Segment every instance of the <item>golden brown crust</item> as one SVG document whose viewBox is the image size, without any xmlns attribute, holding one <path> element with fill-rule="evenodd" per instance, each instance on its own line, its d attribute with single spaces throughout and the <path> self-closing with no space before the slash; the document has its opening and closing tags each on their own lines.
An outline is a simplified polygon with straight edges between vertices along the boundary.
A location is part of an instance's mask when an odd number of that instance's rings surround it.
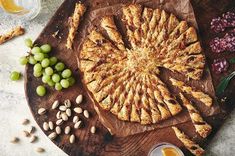
<svg viewBox="0 0 235 156">
<path fill-rule="evenodd" d="M 175 72 L 179 72 L 192 79 L 199 79 L 203 70 L 204 62 L 204 57 L 201 53 L 202 51 L 199 42 L 197 42 L 197 35 L 195 29 L 188 27 L 187 22 L 178 20 L 174 15 L 159 9 L 154 10 L 137 4 L 131 4 L 122 8 L 123 14 L 123 23 L 126 29 L 126 33 L 129 42 L 130 48 L 125 47 L 121 34 L 117 28 L 112 16 L 103 17 L 101 21 L 101 26 L 108 34 L 107 40 L 99 31 L 92 30 L 84 42 L 80 54 L 80 69 L 84 74 L 83 79 L 89 90 L 102 109 L 108 110 L 115 115 L 118 119 L 126 121 L 137 122 L 141 124 L 153 124 L 169 118 L 181 112 L 182 108 L 176 99 L 165 84 L 159 77 L 160 71 L 160 67 L 165 67 Z M 193 71 L 189 70 L 193 67 Z"/>
<path fill-rule="evenodd" d="M 205 138 L 209 135 L 212 129 L 212 128 L 209 124 L 204 121 L 199 112 L 185 96 L 181 93 L 180 92 L 180 96 L 183 104 L 187 109 L 191 118 L 192 122 L 193 123 L 197 133 L 202 137 Z"/>
<path fill-rule="evenodd" d="M 147 37 L 147 34 L 150 29 L 150 25 L 149 25 L 153 14 L 153 10 L 149 8 L 147 8 L 145 7 L 143 11 L 142 16 L 143 22 L 141 26 L 142 34 L 142 43 L 144 44 L 145 41 Z"/>
<path fill-rule="evenodd" d="M 212 98 L 208 95 L 207 94 L 202 92 L 203 91 L 197 91 L 195 90 L 191 87 L 187 85 L 183 82 L 175 79 L 174 78 L 170 78 L 170 81 L 173 83 L 171 84 L 177 87 L 184 92 L 191 95 L 199 101 L 200 101 L 206 105 L 206 106 L 211 107 L 212 103 Z"/>
<path fill-rule="evenodd" d="M 176 17 L 175 15 L 171 14 L 170 15 L 167 28 L 169 28 L 167 30 L 169 35 L 175 28 L 176 28 L 179 23 L 179 21 Z"/>
<path fill-rule="evenodd" d="M 191 153 L 197 156 L 202 156 L 204 153 L 205 152 L 204 149 L 201 148 L 198 144 L 193 141 L 185 134 L 176 127 L 174 126 L 171 128 L 174 130 L 175 134 L 177 137 L 184 145 Z"/>
<path fill-rule="evenodd" d="M 159 85 L 157 86 L 159 90 L 161 93 L 162 97 L 164 97 L 163 101 L 164 101 L 167 106 L 169 110 L 173 116 L 179 113 L 182 109 L 182 108 L 178 102 L 176 100 L 170 93 L 167 88 L 163 85 Z"/>
<path fill-rule="evenodd" d="M 0 35 L 0 45 L 8 41 L 9 40 L 11 40 L 13 38 L 24 34 L 25 32 L 24 28 L 20 27 L 22 26 L 18 26 L 14 28 L 9 32 L 3 35 Z"/>
<path fill-rule="evenodd" d="M 69 31 L 67 39 L 66 47 L 69 49 L 72 49 L 72 45 L 74 41 L 75 34 L 78 29 L 78 27 L 80 23 L 81 19 L 84 14 L 86 10 L 86 9 L 85 5 L 80 3 L 76 3 L 73 15 L 69 19 L 70 28 Z"/>
<path fill-rule="evenodd" d="M 101 27 L 103 27 L 106 31 L 112 41 L 114 41 L 117 46 L 119 49 L 124 51 L 126 50 L 124 44 L 123 40 L 122 39 L 121 34 L 119 33 L 115 24 L 112 16 L 108 16 L 103 18 L 102 17 L 101 23 Z"/>
</svg>

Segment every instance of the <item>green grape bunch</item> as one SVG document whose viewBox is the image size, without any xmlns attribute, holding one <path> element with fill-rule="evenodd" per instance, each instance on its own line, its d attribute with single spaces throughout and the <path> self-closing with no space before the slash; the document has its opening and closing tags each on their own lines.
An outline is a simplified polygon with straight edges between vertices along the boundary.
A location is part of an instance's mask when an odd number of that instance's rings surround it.
<svg viewBox="0 0 235 156">
<path fill-rule="evenodd" d="M 39 45 L 35 45 L 31 39 L 27 38 L 26 40 L 25 38 L 25 45 L 30 48 L 30 53 L 26 56 L 24 56 L 20 57 L 19 62 L 22 65 L 26 65 L 28 64 L 33 66 L 33 74 L 35 78 L 41 78 L 41 81 L 43 85 L 39 85 L 36 89 L 36 92 L 38 96 L 42 96 L 46 95 L 46 85 L 50 87 L 54 87 L 55 90 L 59 91 L 63 89 L 69 88 L 75 84 L 75 78 L 73 77 L 71 69 L 65 67 L 67 66 L 62 62 L 58 60 L 55 56 L 51 56 L 52 46 L 49 44 L 44 44 L 40 46 Z M 20 73 L 16 72 L 12 72 L 11 77 L 11 78 L 14 82 L 20 78 Z"/>
</svg>

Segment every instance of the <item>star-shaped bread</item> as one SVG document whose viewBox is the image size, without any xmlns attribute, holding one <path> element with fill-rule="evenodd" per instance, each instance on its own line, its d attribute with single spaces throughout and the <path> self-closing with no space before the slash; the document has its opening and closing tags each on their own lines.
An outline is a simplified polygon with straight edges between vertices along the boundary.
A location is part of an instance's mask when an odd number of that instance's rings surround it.
<svg viewBox="0 0 235 156">
<path fill-rule="evenodd" d="M 187 78 L 199 81 L 202 75 L 205 63 L 205 59 L 202 50 L 195 28 L 188 25 L 186 21 L 180 21 L 175 15 L 160 9 L 153 9 L 136 4 L 131 4 L 122 8 L 123 16 L 122 23 L 125 27 L 125 34 L 129 43 L 124 43 L 123 37 L 117 27 L 112 16 L 106 16 L 101 19 L 101 28 L 104 29 L 108 37 L 96 30 L 92 30 L 85 40 L 82 46 L 79 57 L 80 61 L 80 69 L 83 74 L 83 80 L 91 94 L 93 98 L 99 105 L 103 109 L 109 111 L 119 119 L 124 121 L 137 122 L 143 124 L 153 124 L 169 118 L 178 114 L 182 109 L 181 105 L 171 93 L 165 83 L 158 77 L 161 73 L 159 69 L 161 67 L 169 69 L 173 72 L 177 72 L 182 74 Z"/>
</svg>

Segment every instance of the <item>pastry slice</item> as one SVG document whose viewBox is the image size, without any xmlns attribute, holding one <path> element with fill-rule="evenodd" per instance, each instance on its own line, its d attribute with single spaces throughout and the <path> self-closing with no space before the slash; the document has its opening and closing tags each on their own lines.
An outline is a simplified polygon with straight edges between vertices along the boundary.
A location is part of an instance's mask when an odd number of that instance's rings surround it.
<svg viewBox="0 0 235 156">
<path fill-rule="evenodd" d="M 135 31 L 136 27 L 135 29 L 133 21 L 133 16 L 129 6 L 125 6 L 124 8 L 123 6 L 123 22 L 125 23 L 126 29 L 126 34 L 128 38 L 128 40 L 131 45 L 133 49 L 136 49 L 137 45 L 136 37 L 135 35 Z"/>
<path fill-rule="evenodd" d="M 149 105 L 151 113 L 152 123 L 159 123 L 157 122 L 161 121 L 161 115 L 157 105 L 157 102 L 151 98 L 149 98 L 148 101 L 149 101 Z"/>
<path fill-rule="evenodd" d="M 159 48 L 161 49 L 168 45 L 169 45 L 170 40 L 169 42 L 169 36 L 174 29 L 176 28 L 179 23 L 178 19 L 172 14 L 168 15 L 165 11 L 162 11 L 162 15 L 160 16 L 165 17 L 159 21 L 158 28 L 158 32 L 159 32 L 157 37 L 156 39 L 156 43 L 154 44 L 156 49 Z M 169 18 L 167 17 L 169 16 Z"/>
<path fill-rule="evenodd" d="M 154 95 L 156 102 L 157 100 L 157 105 L 159 110 L 161 114 L 161 119 L 164 120 L 170 117 L 171 115 L 171 114 L 163 100 L 163 96 L 162 98 L 160 91 L 156 89 L 155 91 L 154 89 Z"/>
<path fill-rule="evenodd" d="M 181 93 L 180 92 L 180 97 L 184 106 L 186 107 L 188 111 L 197 133 L 202 137 L 205 138 L 209 135 L 212 129 L 212 128 L 209 124 L 204 121 L 199 112 L 185 96 Z"/>
<path fill-rule="evenodd" d="M 152 119 L 150 109 L 149 102 L 146 96 L 146 94 L 145 94 L 141 96 L 141 103 L 142 105 L 141 110 L 141 114 L 140 118 L 141 120 L 141 124 L 150 124 L 152 123 Z M 142 93 L 143 91 L 143 86 L 142 88 Z"/>
<path fill-rule="evenodd" d="M 167 34 L 171 34 L 172 31 L 179 25 L 179 21 L 176 17 L 175 15 L 171 14 L 170 15 L 167 27 Z"/>
<path fill-rule="evenodd" d="M 168 40 L 170 42 L 175 39 L 176 39 L 183 33 L 188 29 L 188 25 L 186 21 L 181 21 L 176 27 L 170 34 Z"/>
<path fill-rule="evenodd" d="M 167 40 L 168 36 L 167 32 L 167 28 L 168 27 L 164 26 L 159 33 L 155 40 L 155 41 L 154 45 L 156 49 L 159 47 L 161 43 Z"/>
<path fill-rule="evenodd" d="M 190 43 L 196 42 L 198 38 L 197 39 L 197 34 L 195 29 L 192 27 L 191 27 L 188 29 L 176 39 L 174 40 L 168 45 L 167 50 L 168 51 L 172 50 L 176 48 L 180 48 L 182 50 L 186 48 Z"/>
<path fill-rule="evenodd" d="M 166 28 L 167 30 L 168 19 L 169 15 L 163 10 L 161 12 L 161 17 L 152 35 L 151 42 L 153 43 L 150 43 L 154 46 L 158 46 L 167 36 L 166 37 L 167 33 L 167 32 Z"/>
<path fill-rule="evenodd" d="M 168 89 L 163 85 L 159 85 L 157 86 L 161 94 L 164 99 L 163 100 L 167 106 L 169 110 L 173 116 L 179 113 L 180 111 L 181 113 L 182 108 L 178 102 L 176 100 L 170 93 Z"/>
<path fill-rule="evenodd" d="M 24 34 L 25 32 L 24 28 L 20 27 L 22 26 L 18 26 L 16 27 L 9 32 L 3 35 L 0 35 L 0 45 L 15 37 L 19 36 Z"/>
<path fill-rule="evenodd" d="M 103 47 L 101 48 L 106 51 L 101 51 L 103 52 L 108 51 L 106 52 L 111 51 L 115 54 L 118 53 L 120 53 L 116 47 L 109 41 L 103 37 L 103 35 L 95 30 L 93 30 L 88 36 L 89 39 L 96 44 L 96 47 Z"/>
<path fill-rule="evenodd" d="M 140 109 L 141 99 L 139 95 L 140 89 L 141 89 L 140 85 L 135 83 L 134 88 L 134 90 L 135 94 L 134 92 L 133 102 L 132 106 L 131 111 L 130 121 L 135 122 L 141 122 L 140 115 L 141 114 Z"/>
<path fill-rule="evenodd" d="M 176 64 L 180 64 L 184 65 L 191 66 L 191 68 L 197 69 L 201 69 L 203 70 L 205 63 L 204 56 L 201 54 L 195 54 L 193 55 L 188 55 L 178 56 L 173 62 Z"/>
<path fill-rule="evenodd" d="M 120 111 L 124 103 L 125 99 L 126 98 L 124 93 L 123 93 L 121 88 L 123 87 L 118 87 L 118 88 L 115 92 L 117 93 L 114 93 L 114 99 L 116 99 L 118 100 L 115 100 L 113 106 L 110 110 L 113 114 L 118 115 L 118 114 Z"/>
<path fill-rule="evenodd" d="M 69 49 L 73 48 L 72 47 L 73 41 L 74 43 L 75 34 L 78 29 L 78 27 L 80 23 L 81 19 L 84 14 L 86 10 L 86 9 L 85 5 L 80 3 L 76 3 L 74 12 L 72 16 L 72 17 L 69 18 L 69 23 L 70 27 L 67 39 L 66 47 Z"/>
<path fill-rule="evenodd" d="M 80 53 L 80 60 L 91 60 L 91 61 L 103 63 L 108 62 L 119 62 L 124 59 L 125 59 L 126 55 L 127 54 L 123 51 L 122 53 L 118 50 L 107 40 L 100 34 L 96 32 L 94 32 L 90 35 L 88 36 L 92 39 L 86 39 Z M 96 44 L 100 44 L 99 46 Z"/>
<path fill-rule="evenodd" d="M 161 17 L 159 21 L 158 25 L 155 29 L 155 31 L 156 31 L 160 32 L 164 27 L 168 25 L 168 21 L 169 15 L 165 10 L 162 10 L 161 15 Z"/>
<path fill-rule="evenodd" d="M 199 79 L 201 76 L 202 75 L 205 63 L 205 59 L 204 55 L 200 54 L 195 54 L 197 55 L 184 55 L 176 57 L 176 56 L 169 59 L 164 60 L 163 66 L 174 72 L 178 72 L 183 74 L 187 77 L 194 79 Z"/>
<path fill-rule="evenodd" d="M 140 123 L 143 124 L 151 124 L 152 122 L 151 116 L 150 113 L 149 102 L 146 96 L 145 91 L 146 90 L 145 83 L 144 79 L 146 79 L 142 76 L 140 76 L 138 77 L 142 80 L 139 80 L 137 85 L 136 88 L 136 96 L 134 100 L 135 100 L 139 103 L 136 103 L 137 108 L 139 108 L 140 116 Z"/>
<path fill-rule="evenodd" d="M 208 95 L 207 94 L 202 92 L 203 91 L 197 91 L 191 87 L 187 85 L 183 82 L 175 79 L 174 78 L 170 78 L 170 80 L 172 84 L 172 85 L 177 87 L 182 91 L 188 94 L 193 96 L 193 97 L 199 101 L 200 101 L 206 105 L 206 106 L 211 107 L 212 103 L 212 98 Z"/>
<path fill-rule="evenodd" d="M 149 111 L 144 108 L 141 108 L 140 112 L 141 110 L 140 120 L 141 118 L 141 124 L 146 125 L 147 124 L 151 124 L 152 123 L 152 119 L 150 114 Z"/>
<path fill-rule="evenodd" d="M 130 121 L 133 122 L 139 122 L 140 124 L 140 110 L 137 108 L 135 103 L 133 104 L 132 104 L 130 116 Z"/>
<path fill-rule="evenodd" d="M 92 70 L 92 69 L 97 66 L 99 65 L 95 62 L 88 60 L 80 60 L 80 69 L 87 72 L 88 71 Z"/>
<path fill-rule="evenodd" d="M 145 44 L 149 46 L 149 45 L 151 42 L 152 36 L 155 31 L 155 27 L 156 28 L 161 17 L 161 10 L 159 9 L 155 9 L 153 12 L 153 14 L 151 19 L 149 23 L 149 29 L 147 33 L 146 43 Z"/>
<path fill-rule="evenodd" d="M 172 128 L 174 131 L 176 136 L 184 145 L 190 152 L 196 156 L 202 156 L 204 153 L 205 152 L 204 149 L 201 148 L 198 144 L 193 141 L 185 134 L 180 130 L 177 127 L 173 126 Z"/>
<path fill-rule="evenodd" d="M 164 103 L 162 99 L 162 97 L 159 91 L 155 89 L 153 89 L 147 88 L 147 93 L 149 97 L 149 104 L 152 116 L 152 119 L 153 123 L 157 123 L 158 121 L 163 120 L 171 116 L 170 112 L 169 111 L 165 105 L 162 103 Z M 151 83 L 148 83 L 148 87 L 152 87 L 149 84 Z"/>
<path fill-rule="evenodd" d="M 116 80 L 114 88 L 116 88 L 110 92 L 111 97 L 112 95 L 113 102 L 113 106 L 110 110 L 113 114 L 118 115 L 118 114 L 122 107 L 125 101 L 127 92 L 125 91 L 125 87 L 127 83 L 128 83 L 127 78 L 130 77 L 130 73 L 128 72 L 125 73 L 125 75 Z"/>
<path fill-rule="evenodd" d="M 178 52 L 178 56 L 185 55 L 197 54 L 202 53 L 202 48 L 199 41 L 198 41 L 194 43 L 193 43 L 188 46 L 181 52 L 182 51 Z"/>
<path fill-rule="evenodd" d="M 172 115 L 176 115 L 177 114 L 182 110 L 182 108 L 179 104 L 171 94 L 167 88 L 164 84 L 159 78 L 155 76 L 151 76 L 152 81 L 153 79 L 152 85 L 155 86 L 155 94 L 157 94 L 158 99 L 159 103 L 163 103 L 164 102 L 167 106 Z"/>
<path fill-rule="evenodd" d="M 117 115 L 119 119 L 125 121 L 129 121 L 130 117 L 131 106 L 131 102 L 130 104 L 128 97 L 129 98 L 133 96 L 133 92 L 130 91 L 127 96 L 127 100 L 125 100 L 122 106 L 122 107 Z"/>
<path fill-rule="evenodd" d="M 102 18 L 101 23 L 101 27 L 105 29 L 107 33 L 110 38 L 120 50 L 125 51 L 126 49 L 124 45 L 124 42 L 123 42 L 121 34 L 119 33 L 117 28 L 115 24 L 112 16 L 109 16 Z"/>
<path fill-rule="evenodd" d="M 162 61 L 166 63 L 170 61 L 171 61 L 180 56 L 189 56 L 193 54 L 202 54 L 202 49 L 199 41 L 196 42 L 191 44 L 184 49 L 182 51 L 180 48 L 176 49 L 173 50 L 168 52 L 166 55 L 165 59 Z"/>
<path fill-rule="evenodd" d="M 143 22 L 141 26 L 142 38 L 142 43 L 144 43 L 146 38 L 147 38 L 147 34 L 150 28 L 149 27 L 150 22 L 152 17 L 153 11 L 153 9 L 145 7 L 142 14 L 142 18 Z"/>
<path fill-rule="evenodd" d="M 128 6 L 130 9 L 130 11 L 132 15 L 133 25 L 135 29 L 134 30 L 134 34 L 135 40 L 137 43 L 138 44 L 142 43 L 141 42 L 142 35 L 141 32 L 141 23 L 142 25 L 141 19 L 142 11 L 143 9 L 141 5 L 137 4 L 132 4 Z"/>
<path fill-rule="evenodd" d="M 99 102 L 100 102 L 104 100 L 108 95 L 114 85 L 113 83 L 110 84 L 104 87 L 96 93 L 94 93 L 94 96 L 98 103 Z"/>
<path fill-rule="evenodd" d="M 173 55 L 171 55 L 172 51 L 170 50 L 168 50 L 168 46 L 169 46 L 176 42 L 175 40 L 179 38 L 188 28 L 187 22 L 185 21 L 181 21 L 174 29 L 169 35 L 169 31 L 167 37 L 167 40 L 166 40 L 159 45 L 158 49 L 160 49 L 160 55 L 158 56 L 163 56 L 164 59 L 170 58 L 168 57 Z M 183 38 L 181 37 L 180 39 L 182 40 Z M 174 46 L 177 48 L 180 48 L 176 46 Z M 170 23 L 170 18 L 169 21 Z M 169 26 L 169 23 L 168 24 Z"/>
<path fill-rule="evenodd" d="M 126 93 L 126 98 L 122 107 L 119 113 L 118 114 L 118 118 L 125 121 L 129 121 L 130 119 L 131 109 L 134 96 L 134 91 L 132 87 L 135 82 L 135 77 L 132 77 L 125 85 L 125 89 L 122 91 Z"/>
<path fill-rule="evenodd" d="M 113 105 L 113 101 L 112 100 L 111 95 L 109 95 L 105 98 L 99 103 L 101 107 L 105 110 L 110 110 L 111 109 Z"/>
<path fill-rule="evenodd" d="M 150 76 L 148 76 L 146 80 L 147 84 L 147 91 L 146 91 L 149 96 L 149 97 L 153 99 L 152 102 L 154 101 L 156 106 L 157 106 L 158 109 L 161 116 L 161 120 L 164 120 L 170 117 L 171 115 L 171 114 L 163 100 L 164 98 L 161 94 L 158 88 L 157 89 L 157 85 L 162 84 L 162 83 L 159 78 L 152 75 Z M 155 108 L 155 106 L 153 106 L 151 107 Z"/>
</svg>

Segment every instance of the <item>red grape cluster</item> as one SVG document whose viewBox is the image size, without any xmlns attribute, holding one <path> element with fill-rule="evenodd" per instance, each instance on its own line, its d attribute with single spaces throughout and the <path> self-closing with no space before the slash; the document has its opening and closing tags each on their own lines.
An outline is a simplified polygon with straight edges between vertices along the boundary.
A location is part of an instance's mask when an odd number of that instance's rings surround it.
<svg viewBox="0 0 235 156">
<path fill-rule="evenodd" d="M 235 13 L 233 12 L 227 12 L 223 14 L 222 17 L 219 17 L 212 19 L 211 24 L 211 29 L 215 32 L 217 33 L 222 32 L 226 29 L 224 28 L 235 27 Z"/>
<path fill-rule="evenodd" d="M 229 65 L 228 61 L 224 58 L 219 58 L 221 59 L 214 59 L 213 63 L 212 64 L 212 70 L 217 74 L 219 74 L 225 71 L 227 71 L 227 70 L 229 66 Z"/>
<path fill-rule="evenodd" d="M 235 51 L 235 28 L 234 30 L 235 24 L 235 13 L 233 12 L 227 12 L 223 14 L 221 15 L 223 16 L 212 19 L 211 24 L 211 29 L 216 33 L 224 32 L 226 28 L 232 28 L 234 29 L 225 34 L 222 38 L 216 37 L 215 38 L 211 40 L 210 45 L 212 52 L 216 53 L 220 53 L 226 51 L 231 52 Z M 229 65 L 228 61 L 224 58 L 220 58 L 218 59 L 214 59 L 214 60 L 212 64 L 212 70 L 217 74 L 221 73 L 228 70 Z"/>
<path fill-rule="evenodd" d="M 226 51 L 231 52 L 235 51 L 235 29 L 233 29 L 233 30 L 225 34 L 225 36 L 221 38 L 217 37 L 213 39 L 210 43 L 210 45 L 212 52 L 218 53 Z"/>
</svg>

